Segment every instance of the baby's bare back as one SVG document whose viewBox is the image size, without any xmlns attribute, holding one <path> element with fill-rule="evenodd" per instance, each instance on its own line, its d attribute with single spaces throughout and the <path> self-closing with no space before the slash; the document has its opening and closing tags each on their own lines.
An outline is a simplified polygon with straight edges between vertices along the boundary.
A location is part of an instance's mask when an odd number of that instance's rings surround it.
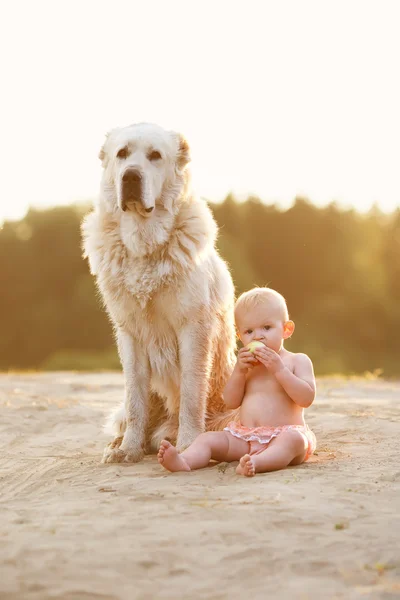
<svg viewBox="0 0 400 600">
<path fill-rule="evenodd" d="M 276 378 L 274 374 L 267 372 L 269 371 L 261 364 L 254 367 L 248 374 L 246 384 L 244 397 L 240 409 L 240 418 L 242 425 L 249 427 L 268 426 L 277 426 L 294 424 L 301 425 L 305 425 L 303 408 L 299 406 L 290 398 Z M 294 370 L 294 355 L 288 353 L 282 359 L 285 365 L 293 372 Z"/>
</svg>

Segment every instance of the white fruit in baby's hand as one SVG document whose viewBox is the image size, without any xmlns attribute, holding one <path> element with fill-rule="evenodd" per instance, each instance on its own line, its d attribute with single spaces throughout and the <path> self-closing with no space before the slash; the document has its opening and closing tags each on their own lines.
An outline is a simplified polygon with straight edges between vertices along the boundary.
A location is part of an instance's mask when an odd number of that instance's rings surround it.
<svg viewBox="0 0 400 600">
<path fill-rule="evenodd" d="M 255 349 L 259 347 L 263 347 L 265 345 L 261 342 L 257 341 L 252 341 L 247 345 L 247 349 L 251 352 L 254 353 Z"/>
</svg>

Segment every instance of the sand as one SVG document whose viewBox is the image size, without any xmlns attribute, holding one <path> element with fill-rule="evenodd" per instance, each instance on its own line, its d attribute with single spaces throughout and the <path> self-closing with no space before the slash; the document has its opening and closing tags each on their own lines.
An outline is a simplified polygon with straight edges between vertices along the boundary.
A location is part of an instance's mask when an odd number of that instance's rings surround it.
<svg viewBox="0 0 400 600">
<path fill-rule="evenodd" d="M 400 598 L 400 450 L 400 383 L 377 380 L 324 379 L 318 382 L 318 399 L 307 412 L 308 421 L 318 437 L 317 455 L 304 465 L 248 479 L 235 475 L 234 464 L 223 463 L 197 472 L 170 474 L 162 470 L 153 455 L 137 465 L 101 465 L 102 450 L 109 439 L 101 430 L 105 415 L 123 396 L 122 374 L 45 373 L 0 375 L 0 472 L 1 600 L 44 600 L 52 598 L 77 600 L 146 599 L 249 599 L 284 598 L 307 599 Z"/>
</svg>

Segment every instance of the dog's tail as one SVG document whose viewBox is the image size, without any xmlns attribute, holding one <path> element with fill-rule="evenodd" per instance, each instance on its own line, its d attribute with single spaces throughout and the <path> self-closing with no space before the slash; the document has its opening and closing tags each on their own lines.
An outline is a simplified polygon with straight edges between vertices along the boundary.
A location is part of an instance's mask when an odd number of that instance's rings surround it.
<svg viewBox="0 0 400 600">
<path fill-rule="evenodd" d="M 126 418 L 126 412 L 125 403 L 121 402 L 108 416 L 102 430 L 108 435 L 116 437 L 120 437 L 124 435 L 127 423 Z M 167 415 L 162 398 L 155 392 L 151 392 L 149 400 L 149 421 L 147 425 L 148 430 L 146 435 L 150 438 L 154 429 L 164 420 L 167 418 Z"/>
<path fill-rule="evenodd" d="M 219 316 L 217 332 L 214 343 L 214 350 L 213 363 L 210 380 L 209 396 L 208 401 L 206 421 L 206 429 L 213 431 L 221 430 L 228 425 L 228 422 L 239 420 L 239 409 L 227 410 L 225 404 L 223 397 L 223 391 L 226 384 L 233 371 L 236 360 L 235 351 L 236 345 L 235 330 L 233 320 L 233 309 Z"/>
<path fill-rule="evenodd" d="M 233 421 L 237 422 L 239 419 L 239 409 L 235 409 L 233 410 L 229 410 L 225 412 L 212 413 L 207 416 L 206 423 L 206 429 L 209 431 L 219 431 L 224 429 L 229 423 Z"/>
<path fill-rule="evenodd" d="M 121 403 L 114 411 L 110 413 L 103 427 L 103 431 L 108 435 L 118 437 L 123 436 L 126 429 L 126 416 L 124 403 Z"/>
</svg>

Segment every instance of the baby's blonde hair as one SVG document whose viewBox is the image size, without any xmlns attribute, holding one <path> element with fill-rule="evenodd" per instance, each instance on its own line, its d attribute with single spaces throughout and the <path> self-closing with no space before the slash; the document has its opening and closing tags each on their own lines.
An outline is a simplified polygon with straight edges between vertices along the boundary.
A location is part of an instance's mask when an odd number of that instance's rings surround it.
<svg viewBox="0 0 400 600">
<path fill-rule="evenodd" d="M 264 303 L 270 306 L 275 306 L 281 310 L 283 321 L 289 321 L 289 316 L 285 298 L 279 292 L 267 287 L 256 287 L 241 294 L 235 304 L 235 321 L 237 321 L 237 313 L 242 310 L 246 311 L 260 304 Z"/>
</svg>

